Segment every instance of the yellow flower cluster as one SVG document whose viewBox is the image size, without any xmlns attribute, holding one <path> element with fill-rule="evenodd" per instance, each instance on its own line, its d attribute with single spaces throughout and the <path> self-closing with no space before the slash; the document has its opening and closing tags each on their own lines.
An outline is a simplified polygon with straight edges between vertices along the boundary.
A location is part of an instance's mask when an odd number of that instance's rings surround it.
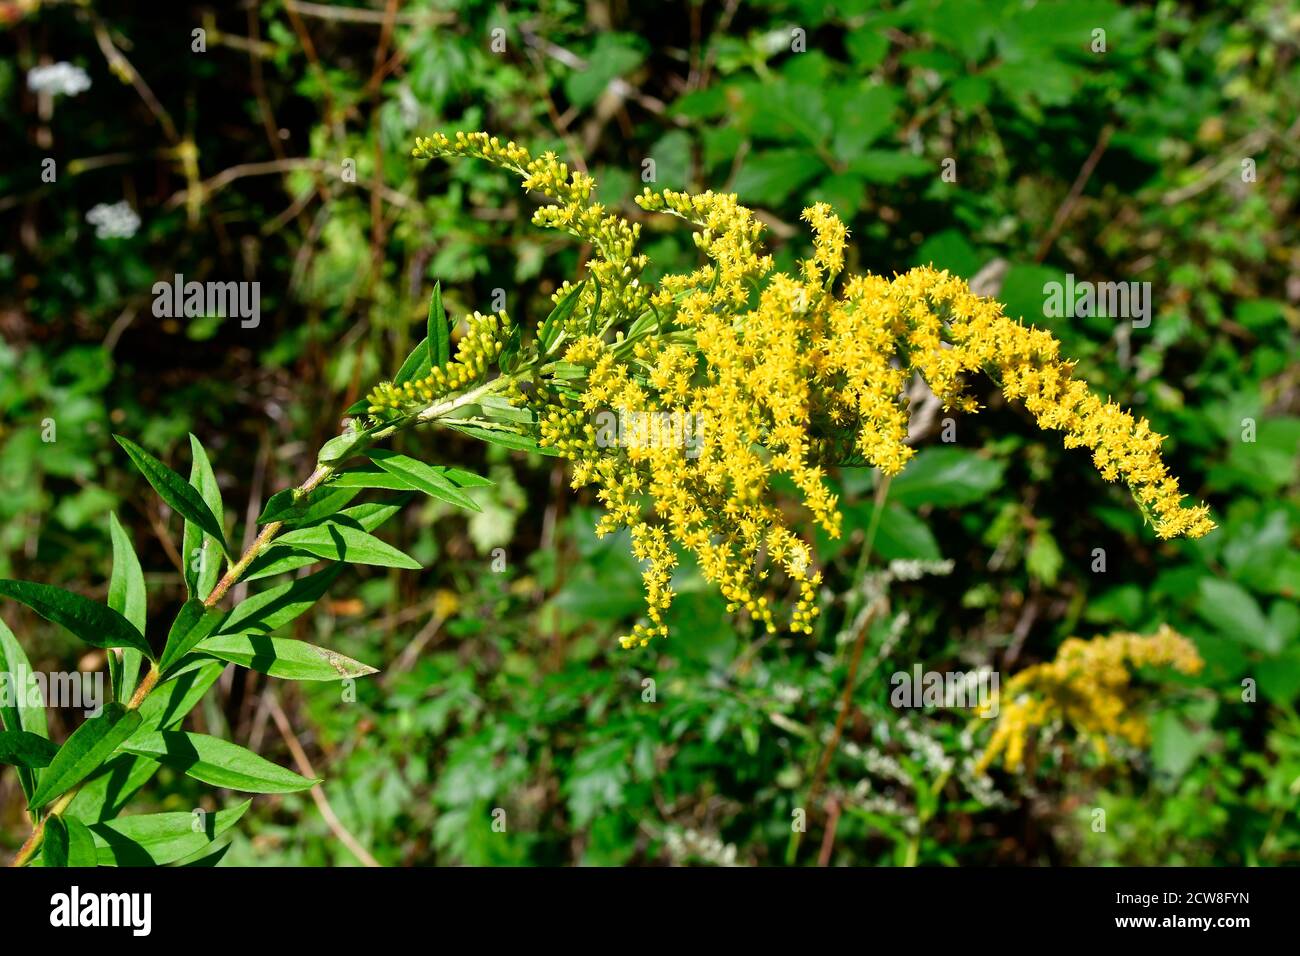
<svg viewBox="0 0 1300 956">
<path fill-rule="evenodd" d="M 594 281 L 580 295 L 579 312 L 594 308 L 599 293 L 600 311 L 613 322 L 636 317 L 645 307 L 647 296 L 639 279 L 648 259 L 634 252 L 641 228 L 590 199 L 595 185 L 591 177 L 582 171 L 572 171 L 550 151 L 534 159 L 523 146 L 481 133 L 456 133 L 453 138 L 440 133 L 418 138 L 412 154 L 417 158 L 466 157 L 483 159 L 519 175 L 524 189 L 553 200 L 554 205 L 539 207 L 531 219 L 539 227 L 557 229 L 593 246 L 597 254 L 586 265 Z M 572 286 L 566 281 L 554 295 L 558 303 Z"/>
<path fill-rule="evenodd" d="M 763 224 L 732 195 L 646 191 L 635 200 L 644 211 L 680 217 L 697 228 L 693 238 L 708 262 L 685 274 L 665 276 L 653 290 L 641 285 L 645 257 L 635 252 L 640 229 L 592 201 L 592 178 L 569 169 L 549 153 L 535 160 L 521 147 L 479 133 L 419 139 L 415 156 L 475 156 L 516 172 L 527 188 L 555 201 L 534 214 L 534 223 L 568 232 L 594 247 L 589 282 L 562 330 L 564 381 L 533 370 L 532 390 L 514 397 L 535 411 L 539 440 L 573 461 L 573 486 L 594 485 L 605 510 L 598 532 L 627 527 L 643 565 L 649 611 L 624 644 L 641 644 L 663 634 L 678 546 L 689 552 L 735 610 L 743 609 L 770 631 L 779 625 L 769 600 L 776 568 L 796 594 L 786 626 L 810 633 L 821 576 L 774 489 L 777 481 L 794 483 L 811 518 L 833 537 L 840 533 L 840 517 L 824 471 L 826 465 L 862 460 L 893 476 L 911 457 L 905 387 L 913 373 L 921 374 L 948 409 L 975 411 L 978 403 L 962 391 L 966 374 L 983 370 L 995 379 L 1009 398 L 1022 400 L 1042 427 L 1063 431 L 1066 445 L 1087 447 L 1104 478 L 1125 480 L 1161 537 L 1202 535 L 1214 527 L 1204 505 L 1183 509 L 1178 485 L 1159 458 L 1160 437 L 1115 404 L 1099 400 L 1073 372 L 1053 336 L 1005 317 L 998 303 L 974 295 L 962 280 L 931 268 L 916 268 L 891 280 L 875 275 L 848 278 L 837 295 L 835 283 L 844 266 L 847 229 L 824 203 L 803 213 L 813 230 L 814 252 L 795 276 L 778 273 L 761 245 Z"/>
<path fill-rule="evenodd" d="M 401 384 L 386 382 L 377 386 L 369 396 L 369 414 L 381 413 L 391 409 L 399 410 L 415 405 L 427 405 L 448 394 L 468 388 L 482 381 L 502 351 L 512 329 L 511 321 L 505 312 L 485 316 L 475 311 L 467 319 L 467 332 L 458 340 L 455 357 L 445 366 L 433 368 L 424 376 Z"/>
<path fill-rule="evenodd" d="M 1118 738 L 1136 746 L 1148 741 L 1148 723 L 1131 692 L 1131 669 L 1142 667 L 1166 667 L 1187 675 L 1199 673 L 1204 664 L 1191 642 L 1164 625 L 1151 637 L 1129 633 L 1118 633 L 1088 641 L 1072 638 L 1065 641 L 1052 661 L 1022 670 L 1010 679 L 1002 691 L 997 724 L 978 765 L 981 771 L 1000 758 L 1009 771 L 1022 768 L 1027 746 L 1039 727 L 1058 721 L 1071 725 L 1081 735 L 1092 740 L 1100 756 L 1106 756 L 1106 737 Z"/>
</svg>

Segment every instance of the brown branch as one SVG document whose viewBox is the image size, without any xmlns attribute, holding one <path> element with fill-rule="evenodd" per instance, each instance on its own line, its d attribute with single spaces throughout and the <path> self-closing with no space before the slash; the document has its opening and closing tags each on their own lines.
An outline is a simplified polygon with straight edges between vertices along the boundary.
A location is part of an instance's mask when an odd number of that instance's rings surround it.
<svg viewBox="0 0 1300 956">
<path fill-rule="evenodd" d="M 1047 233 L 1044 237 L 1035 256 L 1035 262 L 1042 262 L 1052 247 L 1061 229 L 1072 212 L 1082 192 L 1106 148 L 1115 129 L 1111 124 L 1106 124 L 1101 130 L 1092 151 L 1086 159 L 1065 199 L 1057 211 Z"/>
<path fill-rule="evenodd" d="M 327 825 L 335 835 L 365 867 L 380 867 L 379 863 L 346 828 L 338 818 L 323 791 L 322 786 L 318 783 L 311 788 L 310 793 Z M 264 698 L 270 714 L 293 757 L 299 772 L 310 779 L 318 779 L 306 753 L 288 721 L 273 687 L 267 687 Z"/>
</svg>

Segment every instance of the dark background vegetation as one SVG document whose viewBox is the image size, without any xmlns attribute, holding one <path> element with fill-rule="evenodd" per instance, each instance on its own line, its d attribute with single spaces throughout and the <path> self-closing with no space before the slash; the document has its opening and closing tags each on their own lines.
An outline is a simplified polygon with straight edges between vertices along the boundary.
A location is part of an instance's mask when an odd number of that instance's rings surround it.
<svg viewBox="0 0 1300 956">
<path fill-rule="evenodd" d="M 758 639 L 686 570 L 671 640 L 628 652 L 614 641 L 639 610 L 638 570 L 623 540 L 595 540 L 591 499 L 570 492 L 560 466 L 441 433 L 408 436 L 407 453 L 477 468 L 498 482 L 477 517 L 429 503 L 411 506 L 385 534 L 424 563 L 424 573 L 349 570 L 295 633 L 383 667 L 346 703 L 334 685 L 289 685 L 233 669 L 196 713 L 195 724 L 293 766 L 296 747 L 326 781 L 321 794 L 258 798 L 227 859 L 242 864 L 540 864 L 575 863 L 1277 864 L 1300 861 L 1300 638 L 1297 470 L 1300 138 L 1300 7 L 1292 2 L 1148 3 L 903 0 L 899 2 L 395 3 L 366 5 L 0 3 L 0 572 L 103 596 L 109 567 L 108 510 L 121 515 L 145 564 L 158 626 L 185 594 L 176 564 L 180 521 L 145 490 L 109 434 L 128 434 L 185 473 L 190 430 L 207 445 L 238 533 L 272 492 L 300 481 L 347 406 L 398 365 L 419 333 L 433 281 L 441 280 L 450 313 L 487 309 L 500 288 L 513 315 L 536 322 L 558 282 L 579 273 L 585 250 L 530 227 L 531 198 L 485 166 L 412 162 L 414 135 L 483 128 L 589 169 L 605 202 L 634 216 L 644 159 L 655 159 L 657 186 L 736 191 L 766 219 L 779 264 L 807 251 L 800 208 L 825 199 L 851 226 L 850 271 L 890 273 L 927 261 L 990 284 L 1012 313 L 1053 330 L 1094 387 L 1150 418 L 1188 492 L 1211 502 L 1221 529 L 1199 542 L 1158 542 L 1126 494 L 978 382 L 986 413 L 957 420 L 955 444 L 932 435 L 877 517 L 871 568 L 897 558 L 951 559 L 951 574 L 896 585 L 849 693 L 851 708 L 825 779 L 808 794 L 850 671 L 838 597 L 852 589 L 875 506 L 869 473 L 841 474 L 848 537 L 819 551 L 829 584 L 817 635 Z M 1065 733 L 1040 747 L 1027 772 L 981 786 L 967 771 L 984 735 L 961 714 L 890 709 L 888 674 L 903 667 L 1016 669 L 1050 657 L 1065 636 L 1151 629 L 1165 621 L 1193 638 L 1208 666 L 1152 699 L 1152 745 L 1103 760 Z M 154 318 L 151 285 L 178 272 L 190 280 L 259 280 L 262 321 Z M 1083 280 L 1151 282 L 1153 322 L 1044 317 L 1042 285 L 1069 273 Z M 65 634 L 10 604 L 0 609 L 41 669 L 103 667 Z M 56 60 L 83 66 L 93 87 L 43 108 L 25 73 Z M 689 236 L 646 223 L 645 247 L 660 270 L 695 262 Z M 143 221 L 134 237 L 98 240 L 85 213 L 126 199 Z M 161 774 L 140 805 L 185 810 L 209 798 L 192 780 Z M 0 844 L 16 846 L 26 832 L 16 781 L 0 775 Z M 795 809 L 808 810 L 807 836 L 790 838 Z M 58 710 L 51 727 L 59 740 L 78 718 Z M 43 158 L 58 160 L 57 182 L 40 182 Z M 1242 702 L 1242 679 L 1257 681 L 1258 700 Z M 57 422 L 57 442 L 41 442 L 43 419 Z M 506 833 L 492 831 L 493 809 L 506 810 Z"/>
</svg>

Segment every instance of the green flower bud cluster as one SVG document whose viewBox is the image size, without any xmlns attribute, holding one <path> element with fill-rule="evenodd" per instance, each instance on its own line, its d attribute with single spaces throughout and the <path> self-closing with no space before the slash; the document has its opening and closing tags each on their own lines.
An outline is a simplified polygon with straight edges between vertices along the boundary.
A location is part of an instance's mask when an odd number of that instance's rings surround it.
<svg viewBox="0 0 1300 956">
<path fill-rule="evenodd" d="M 430 369 L 427 374 L 402 383 L 386 382 L 377 386 L 369 396 L 371 415 L 391 410 L 407 410 L 428 405 L 452 393 L 464 390 L 482 382 L 501 354 L 514 326 L 505 311 L 487 316 L 474 311 L 467 319 L 468 331 L 458 340 L 455 358 L 442 367 Z"/>
</svg>

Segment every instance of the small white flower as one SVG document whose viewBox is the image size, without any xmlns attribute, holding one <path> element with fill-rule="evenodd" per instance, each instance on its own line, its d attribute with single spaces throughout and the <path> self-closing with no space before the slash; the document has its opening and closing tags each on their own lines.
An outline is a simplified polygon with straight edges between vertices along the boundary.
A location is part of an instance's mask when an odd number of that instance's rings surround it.
<svg viewBox="0 0 1300 956">
<path fill-rule="evenodd" d="M 124 200 L 112 205 L 101 203 L 94 206 L 86 215 L 86 221 L 95 226 L 97 239 L 130 238 L 135 235 L 141 223 L 140 218 L 127 202 Z"/>
<path fill-rule="evenodd" d="M 35 67 L 27 73 L 27 83 L 30 90 L 37 93 L 48 93 L 55 95 L 75 96 L 90 88 L 92 82 L 83 68 L 66 62 L 59 62 L 54 64 Z"/>
</svg>

